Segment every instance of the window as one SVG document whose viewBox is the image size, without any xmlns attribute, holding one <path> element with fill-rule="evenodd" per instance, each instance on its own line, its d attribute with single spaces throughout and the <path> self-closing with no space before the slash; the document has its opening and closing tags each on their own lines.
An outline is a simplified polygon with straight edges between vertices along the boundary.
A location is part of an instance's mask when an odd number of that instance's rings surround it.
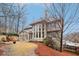
<svg viewBox="0 0 79 59">
<path fill-rule="evenodd" d="M 36 32 L 36 38 L 38 38 L 38 32 Z"/>
<path fill-rule="evenodd" d="M 44 39 L 44 32 L 42 32 L 42 36 Z"/>
<path fill-rule="evenodd" d="M 41 38 L 41 32 L 39 32 L 39 38 Z"/>
<path fill-rule="evenodd" d="M 35 37 L 35 31 L 34 33 L 34 39 Z"/>
</svg>

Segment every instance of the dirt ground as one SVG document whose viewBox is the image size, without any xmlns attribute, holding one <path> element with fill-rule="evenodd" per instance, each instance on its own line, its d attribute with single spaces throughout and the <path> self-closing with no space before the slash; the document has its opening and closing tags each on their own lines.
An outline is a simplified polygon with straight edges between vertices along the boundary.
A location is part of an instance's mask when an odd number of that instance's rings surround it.
<svg viewBox="0 0 79 59">
<path fill-rule="evenodd" d="M 5 56 L 79 56 L 79 55 L 69 52 L 66 51 L 60 52 L 54 49 L 50 48 L 42 43 L 38 43 L 28 42 L 18 42 L 15 44 L 14 44 L 11 42 L 7 42 L 4 44 L 0 44 L 0 55 Z"/>
<path fill-rule="evenodd" d="M 0 47 L 2 50 L 0 50 L 0 55 L 5 56 L 36 56 L 35 52 L 34 52 L 37 47 L 37 45 L 33 43 L 25 42 L 18 42 L 15 44 L 14 44 L 11 42 L 7 42 L 5 46 L 3 47 L 5 48 Z"/>
<path fill-rule="evenodd" d="M 2 55 L 4 51 L 3 52 L 3 47 L 6 45 L 0 44 L 0 55 Z"/>
</svg>

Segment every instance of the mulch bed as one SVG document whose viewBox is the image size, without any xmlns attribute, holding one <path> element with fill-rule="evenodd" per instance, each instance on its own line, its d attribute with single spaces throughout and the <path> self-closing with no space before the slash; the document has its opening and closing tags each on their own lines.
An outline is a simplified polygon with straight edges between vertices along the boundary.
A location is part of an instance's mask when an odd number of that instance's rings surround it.
<svg viewBox="0 0 79 59">
<path fill-rule="evenodd" d="M 54 49 L 50 48 L 42 43 L 34 43 L 38 45 L 38 47 L 35 51 L 36 54 L 40 56 L 78 56 L 78 55 L 71 52 L 64 51 L 62 52 L 58 51 Z"/>
</svg>

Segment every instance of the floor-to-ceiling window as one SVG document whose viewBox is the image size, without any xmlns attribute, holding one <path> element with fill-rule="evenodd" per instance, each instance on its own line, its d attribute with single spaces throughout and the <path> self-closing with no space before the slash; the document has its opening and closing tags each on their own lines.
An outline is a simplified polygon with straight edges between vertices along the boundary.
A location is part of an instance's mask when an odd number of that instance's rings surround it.
<svg viewBox="0 0 79 59">
<path fill-rule="evenodd" d="M 39 38 L 41 38 L 41 24 L 39 24 Z"/>
<path fill-rule="evenodd" d="M 33 27 L 33 35 L 34 39 L 40 39 L 45 37 L 45 31 L 46 29 L 44 24 L 40 23 L 39 24 L 35 24 Z"/>
</svg>

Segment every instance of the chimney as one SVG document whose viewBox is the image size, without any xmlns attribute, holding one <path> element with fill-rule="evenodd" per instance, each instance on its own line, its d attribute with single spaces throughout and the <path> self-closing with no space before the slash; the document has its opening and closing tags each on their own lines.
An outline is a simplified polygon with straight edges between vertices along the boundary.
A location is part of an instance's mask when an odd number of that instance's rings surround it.
<svg viewBox="0 0 79 59">
<path fill-rule="evenodd" d="M 44 16 L 46 20 L 48 17 L 48 10 L 46 8 L 45 13 L 45 15 Z"/>
</svg>

